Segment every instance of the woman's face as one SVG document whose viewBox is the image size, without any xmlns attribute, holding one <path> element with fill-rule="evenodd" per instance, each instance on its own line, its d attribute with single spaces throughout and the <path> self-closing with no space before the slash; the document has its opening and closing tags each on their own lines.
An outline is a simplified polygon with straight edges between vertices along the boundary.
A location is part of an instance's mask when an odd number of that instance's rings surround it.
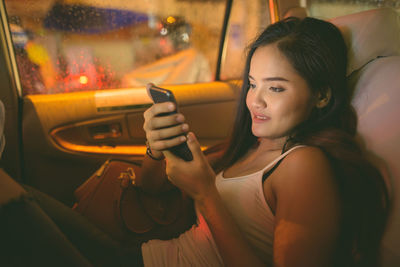
<svg viewBox="0 0 400 267">
<path fill-rule="evenodd" d="M 246 103 L 252 118 L 252 132 L 256 137 L 272 139 L 283 138 L 289 135 L 292 130 L 309 116 L 313 107 L 315 106 L 315 101 L 307 82 L 296 72 L 287 59 L 280 51 L 274 43 L 266 46 L 257 48 L 253 55 L 250 64 L 249 77 L 250 87 L 247 94 Z"/>
</svg>

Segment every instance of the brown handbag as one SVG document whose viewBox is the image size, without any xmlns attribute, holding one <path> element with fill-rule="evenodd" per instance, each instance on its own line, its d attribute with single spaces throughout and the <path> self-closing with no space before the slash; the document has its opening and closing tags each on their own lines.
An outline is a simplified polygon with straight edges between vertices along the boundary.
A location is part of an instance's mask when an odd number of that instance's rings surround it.
<svg viewBox="0 0 400 267">
<path fill-rule="evenodd" d="M 192 200 L 184 194 L 177 188 L 156 195 L 147 193 L 135 185 L 135 178 L 137 173 L 140 173 L 140 166 L 130 162 L 119 160 L 108 160 L 86 181 L 79 187 L 74 192 L 77 201 L 74 205 L 73 209 L 85 216 L 90 221 L 112 237 L 117 240 L 124 243 L 132 243 L 143 242 L 152 239 L 170 239 L 178 236 L 189 228 L 195 223 L 196 217 Z"/>
</svg>

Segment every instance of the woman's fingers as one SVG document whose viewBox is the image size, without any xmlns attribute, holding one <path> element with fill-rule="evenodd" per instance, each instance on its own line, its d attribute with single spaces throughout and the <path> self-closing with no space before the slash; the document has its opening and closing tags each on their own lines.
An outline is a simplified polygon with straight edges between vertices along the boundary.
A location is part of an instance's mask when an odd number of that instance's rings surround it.
<svg viewBox="0 0 400 267">
<path fill-rule="evenodd" d="M 183 115 L 178 113 L 173 114 L 165 116 L 159 116 L 161 115 L 175 110 L 175 105 L 171 102 L 167 102 L 165 103 L 155 104 L 144 112 L 144 122 L 143 129 L 147 132 L 153 130 L 167 127 L 175 125 L 181 123 L 183 123 L 185 119 Z"/>
<path fill-rule="evenodd" d="M 170 102 L 163 102 L 165 103 L 161 103 L 155 104 L 148 109 L 144 112 L 144 116 L 145 120 L 158 115 L 165 113 L 171 112 L 175 110 L 176 108 L 174 103 Z"/>
<path fill-rule="evenodd" d="M 188 124 L 180 124 L 178 125 L 161 129 L 153 130 L 146 133 L 146 136 L 149 141 L 153 141 L 169 139 L 176 136 L 181 135 L 185 135 L 189 128 Z"/>
<path fill-rule="evenodd" d="M 176 107 L 173 103 L 169 102 L 163 103 L 155 104 L 144 112 L 144 117 L 145 121 L 143 127 L 146 133 L 146 137 L 149 144 L 152 150 L 162 151 L 172 147 L 180 144 L 186 141 L 186 137 L 185 136 L 189 129 L 188 124 L 182 123 L 186 120 L 182 114 L 177 113 L 165 116 L 161 116 L 159 115 L 174 111 Z"/>
<path fill-rule="evenodd" d="M 146 125 L 149 130 L 162 129 L 160 128 L 170 127 L 174 125 L 180 124 L 184 122 L 185 119 L 183 115 L 181 114 L 174 114 L 172 115 L 159 117 L 155 117 L 151 118 L 148 122 L 148 125 Z"/>
<path fill-rule="evenodd" d="M 204 158 L 204 155 L 201 149 L 201 147 L 194 133 L 192 132 L 191 132 L 187 134 L 188 146 L 192 153 L 195 158 Z"/>
<path fill-rule="evenodd" d="M 186 141 L 186 137 L 183 135 L 182 135 L 170 139 L 154 141 L 151 144 L 151 148 L 160 151 L 162 151 L 180 144 Z"/>
</svg>

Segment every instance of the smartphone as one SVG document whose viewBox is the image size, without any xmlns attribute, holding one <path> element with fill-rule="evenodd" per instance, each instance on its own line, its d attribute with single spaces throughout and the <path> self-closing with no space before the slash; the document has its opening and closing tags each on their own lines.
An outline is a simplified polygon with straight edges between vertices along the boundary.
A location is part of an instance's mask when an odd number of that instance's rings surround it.
<svg viewBox="0 0 400 267">
<path fill-rule="evenodd" d="M 173 114 L 177 113 L 177 103 L 173 94 L 170 90 L 162 88 L 156 86 L 152 83 L 148 83 L 146 87 L 148 95 L 152 99 L 154 103 L 172 102 L 174 103 L 176 107 L 175 111 L 161 114 L 158 116 L 164 116 Z M 183 143 L 167 150 L 171 151 L 170 152 L 186 161 L 189 161 L 193 160 L 193 156 L 186 142 Z"/>
</svg>

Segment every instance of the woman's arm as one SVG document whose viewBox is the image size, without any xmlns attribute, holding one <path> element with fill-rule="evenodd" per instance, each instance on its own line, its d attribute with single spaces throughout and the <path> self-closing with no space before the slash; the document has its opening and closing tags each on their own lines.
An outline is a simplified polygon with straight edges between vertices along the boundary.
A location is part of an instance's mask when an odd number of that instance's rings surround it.
<svg viewBox="0 0 400 267">
<path fill-rule="evenodd" d="M 168 181 L 166 174 L 165 165 L 166 165 L 164 159 L 159 160 L 155 160 L 150 157 L 146 154 L 142 163 L 141 167 L 139 171 L 139 176 L 137 173 L 136 181 L 136 185 L 140 187 L 145 191 L 151 193 L 157 193 L 168 190 L 174 186 Z"/>
<path fill-rule="evenodd" d="M 224 205 L 216 188 L 215 183 L 215 174 L 201 151 L 200 147 L 192 132 L 188 136 L 188 144 L 193 154 L 194 160 L 190 162 L 186 162 L 178 158 L 167 152 L 165 154 L 167 158 L 167 172 L 172 183 L 180 188 L 193 198 L 197 207 L 207 222 L 218 248 L 220 254 L 226 266 L 263 266 L 263 264 L 250 247 L 231 215 Z"/>
<path fill-rule="evenodd" d="M 339 230 L 340 208 L 340 203 L 338 191 L 330 164 L 323 152 L 319 148 L 305 147 L 297 150 L 288 155 L 282 163 L 269 178 L 272 182 L 272 187 L 276 202 L 275 216 L 276 221 L 274 233 L 274 260 L 274 266 L 280 267 L 287 266 L 293 267 L 298 266 L 330 266 L 332 261 Z"/>
<path fill-rule="evenodd" d="M 144 112 L 144 123 L 143 128 L 146 133 L 147 144 L 151 152 L 152 157 L 146 154 L 141 167 L 140 172 L 136 180 L 137 185 L 141 187 L 148 192 L 155 193 L 170 189 L 172 186 L 166 178 L 164 155 L 162 151 L 186 141 L 186 137 L 184 135 L 188 129 L 188 124 L 183 124 L 184 120 L 183 115 L 179 113 L 167 116 L 157 116 L 175 110 L 176 106 L 170 102 L 163 103 L 155 104 Z"/>
</svg>

